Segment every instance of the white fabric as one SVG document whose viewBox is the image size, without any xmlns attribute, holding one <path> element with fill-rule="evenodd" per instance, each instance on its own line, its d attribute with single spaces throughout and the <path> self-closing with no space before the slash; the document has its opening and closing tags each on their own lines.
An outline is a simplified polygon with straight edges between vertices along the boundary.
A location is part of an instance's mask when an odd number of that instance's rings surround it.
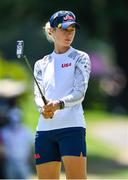
<svg viewBox="0 0 128 180">
<path fill-rule="evenodd" d="M 21 124 L 19 123 L 21 122 L 12 122 L 15 124 L 9 124 L 2 129 L 3 140 L 4 144 L 4 151 L 6 159 L 5 168 L 5 172 L 8 180 L 9 179 L 28 179 L 29 176 L 31 172 L 29 161 L 32 151 L 32 146 L 34 142 L 34 138 L 32 133 L 30 129 L 29 129 L 25 126 Z"/>
<path fill-rule="evenodd" d="M 5 154 L 8 160 L 9 159 L 15 159 L 17 161 L 21 161 L 25 163 L 27 163 L 26 162 L 30 156 L 31 149 L 34 142 L 34 140 L 32 132 L 25 126 L 21 124 L 16 124 L 14 128 L 9 125 L 3 128 L 2 132 L 3 134 L 4 143 L 5 147 Z"/>
<path fill-rule="evenodd" d="M 86 53 L 75 49 L 71 47 L 70 48 L 67 52 L 66 52 L 62 54 L 57 54 L 54 52 L 51 54 L 36 62 L 34 68 L 34 74 L 43 92 L 46 99 L 51 99 L 55 100 L 60 99 L 58 100 L 63 100 L 65 104 L 65 108 L 63 110 L 59 110 L 55 113 L 53 118 L 51 119 L 45 119 L 41 113 L 39 120 L 37 130 L 39 131 L 56 129 L 68 127 L 86 127 L 85 124 L 83 113 L 82 105 L 81 104 L 84 98 L 87 89 L 89 77 L 90 75 L 91 65 L 89 57 Z M 39 111 L 42 109 L 43 103 L 41 96 L 37 87 L 35 83 L 34 87 L 35 101 Z"/>
</svg>

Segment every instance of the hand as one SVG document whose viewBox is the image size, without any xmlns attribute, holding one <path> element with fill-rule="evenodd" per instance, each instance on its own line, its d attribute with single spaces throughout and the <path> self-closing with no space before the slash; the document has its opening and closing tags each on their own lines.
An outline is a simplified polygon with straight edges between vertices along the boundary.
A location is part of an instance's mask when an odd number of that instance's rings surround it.
<svg viewBox="0 0 128 180">
<path fill-rule="evenodd" d="M 47 110 L 51 110 L 52 112 L 56 112 L 55 111 L 60 109 L 60 101 L 58 100 L 51 100 L 49 101 L 48 101 L 47 105 L 44 106 L 44 109 Z"/>
<path fill-rule="evenodd" d="M 48 119 L 53 117 L 54 116 L 54 112 L 53 112 L 50 110 L 44 109 L 43 107 L 42 112 L 42 116 L 43 114 L 44 118 Z"/>
<path fill-rule="evenodd" d="M 43 106 L 43 112 L 42 113 L 43 115 L 46 119 L 49 118 L 53 117 L 55 111 L 59 109 L 60 109 L 60 101 L 58 100 L 50 100 L 50 102 L 49 100 L 47 104 Z"/>
</svg>

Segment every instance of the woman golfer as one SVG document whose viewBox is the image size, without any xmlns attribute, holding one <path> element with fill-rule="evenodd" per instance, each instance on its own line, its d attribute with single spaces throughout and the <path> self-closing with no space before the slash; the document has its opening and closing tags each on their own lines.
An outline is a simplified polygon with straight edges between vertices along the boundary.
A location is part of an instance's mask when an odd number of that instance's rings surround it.
<svg viewBox="0 0 128 180">
<path fill-rule="evenodd" d="M 76 21 L 75 15 L 70 11 L 59 11 L 52 15 L 49 21 L 44 28 L 48 39 L 54 43 L 54 49 L 52 53 L 45 56 L 41 59 L 36 62 L 34 68 L 34 74 L 47 100 L 47 105 L 44 105 L 37 87 L 35 83 L 34 89 L 35 97 L 35 101 L 40 112 L 40 114 L 35 140 L 35 152 L 36 166 L 37 174 L 39 179 L 59 179 L 61 166 L 61 161 L 63 161 L 67 180 L 68 179 L 86 179 L 86 149 L 85 134 L 86 126 L 84 118 L 82 106 L 81 104 L 84 98 L 87 89 L 90 72 L 90 62 L 88 54 L 85 53 L 70 46 L 73 41 L 75 34 L 76 28 L 80 28 Z"/>
</svg>

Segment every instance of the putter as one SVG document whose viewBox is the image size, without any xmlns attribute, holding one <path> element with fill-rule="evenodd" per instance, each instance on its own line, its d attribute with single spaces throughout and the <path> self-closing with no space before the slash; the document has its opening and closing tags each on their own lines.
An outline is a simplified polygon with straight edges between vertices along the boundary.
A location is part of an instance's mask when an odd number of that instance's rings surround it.
<svg viewBox="0 0 128 180">
<path fill-rule="evenodd" d="M 24 55 L 24 41 L 22 40 L 18 40 L 17 43 L 16 50 L 16 54 L 18 59 L 24 59 L 30 71 L 30 73 L 31 73 L 38 88 L 41 95 L 43 101 L 46 106 L 47 102 L 47 101 L 44 95 L 43 94 L 43 93 L 35 77 L 33 73 L 33 71 L 30 64 L 26 55 Z"/>
</svg>

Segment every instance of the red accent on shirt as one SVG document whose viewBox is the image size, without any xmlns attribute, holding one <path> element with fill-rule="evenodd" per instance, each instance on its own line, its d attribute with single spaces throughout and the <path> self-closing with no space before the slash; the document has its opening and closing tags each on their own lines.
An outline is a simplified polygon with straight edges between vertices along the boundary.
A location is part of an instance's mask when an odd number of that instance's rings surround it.
<svg viewBox="0 0 128 180">
<path fill-rule="evenodd" d="M 64 68 L 71 66 L 71 63 L 64 63 L 66 64 L 62 64 L 61 67 Z"/>
</svg>

